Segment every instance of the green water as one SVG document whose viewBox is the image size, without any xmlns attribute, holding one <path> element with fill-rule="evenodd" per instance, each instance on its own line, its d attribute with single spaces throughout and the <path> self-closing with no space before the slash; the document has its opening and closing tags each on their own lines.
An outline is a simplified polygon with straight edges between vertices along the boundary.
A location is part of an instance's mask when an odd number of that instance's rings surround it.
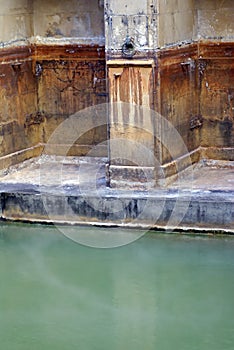
<svg viewBox="0 0 234 350">
<path fill-rule="evenodd" d="M 79 245 L 62 236 L 55 228 L 30 225 L 0 224 L 0 349 L 7 350 L 64 350 L 69 349 L 94 350 L 147 349 L 168 350 L 172 349 L 187 350 L 222 350 L 234 348 L 234 238 L 201 238 L 154 234 L 147 235 L 128 246 L 112 249 L 94 249 Z"/>
</svg>

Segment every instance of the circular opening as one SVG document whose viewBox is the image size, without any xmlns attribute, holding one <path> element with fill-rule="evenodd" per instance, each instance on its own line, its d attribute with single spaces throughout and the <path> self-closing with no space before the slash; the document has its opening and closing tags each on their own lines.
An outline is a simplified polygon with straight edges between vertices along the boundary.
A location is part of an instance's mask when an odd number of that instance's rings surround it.
<svg viewBox="0 0 234 350">
<path fill-rule="evenodd" d="M 127 50 L 133 50 L 134 48 L 133 44 L 132 43 L 129 43 L 125 44 L 126 51 Z"/>
<path fill-rule="evenodd" d="M 133 56 L 135 53 L 135 46 L 131 39 L 126 39 L 126 40 L 122 47 L 122 52 L 123 56 L 128 57 L 128 58 Z"/>
</svg>

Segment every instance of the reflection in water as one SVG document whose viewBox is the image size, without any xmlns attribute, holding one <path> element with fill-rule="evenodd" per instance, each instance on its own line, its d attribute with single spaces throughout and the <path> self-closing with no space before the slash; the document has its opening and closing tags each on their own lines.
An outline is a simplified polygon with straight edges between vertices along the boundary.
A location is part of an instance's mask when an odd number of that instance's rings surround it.
<svg viewBox="0 0 234 350">
<path fill-rule="evenodd" d="M 233 349 L 234 341 L 234 321 L 233 317 L 234 305 L 234 240 L 230 238 L 192 238 L 155 234 L 147 235 L 134 243 L 120 248 L 112 249 L 94 249 L 79 245 L 65 238 L 53 227 L 30 225 L 2 224 L 0 230 L 0 326 L 1 348 L 11 350 L 72 349 L 135 349 L 187 349 L 211 350 Z"/>
</svg>

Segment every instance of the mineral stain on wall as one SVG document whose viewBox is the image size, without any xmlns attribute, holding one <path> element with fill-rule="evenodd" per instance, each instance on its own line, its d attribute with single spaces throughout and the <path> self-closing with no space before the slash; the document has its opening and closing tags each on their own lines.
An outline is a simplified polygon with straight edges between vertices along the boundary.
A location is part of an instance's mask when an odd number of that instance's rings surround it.
<svg viewBox="0 0 234 350">
<path fill-rule="evenodd" d="M 12 164 L 17 163 L 31 157 L 40 155 L 44 144 L 59 124 L 73 113 L 90 106 L 106 102 L 106 82 L 104 44 L 104 20 L 102 3 L 94 1 L 45 1 L 41 0 L 29 2 L 24 0 L 18 1 L 14 0 L 9 3 L 1 1 L 0 23 L 3 27 L 0 36 L 0 43 L 2 47 L 0 53 L 0 168 L 5 168 Z M 86 135 L 77 142 L 82 145 L 70 151 L 77 156 L 88 151 L 87 145 L 98 143 L 106 139 L 106 126 Z M 25 23 L 24 28 L 20 23 Z"/>
<path fill-rule="evenodd" d="M 233 119 L 234 81 L 234 65 L 233 22 L 230 16 L 234 8 L 233 1 L 209 1 L 174 1 L 157 0 L 132 2 L 123 0 L 119 1 L 69 0 L 63 2 L 48 0 L 21 1 L 12 0 L 11 2 L 1 1 L 0 23 L 2 27 L 0 38 L 0 169 L 33 156 L 39 155 L 44 145 L 58 125 L 72 114 L 87 107 L 108 102 L 108 92 L 113 93 L 113 88 L 108 91 L 106 76 L 109 74 L 105 64 L 110 60 L 123 59 L 122 47 L 127 38 L 131 38 L 134 45 L 134 56 L 125 60 L 153 60 L 153 72 L 145 91 L 149 102 L 148 106 L 161 114 L 175 126 L 184 140 L 193 162 L 197 162 L 200 156 L 229 160 L 233 159 L 234 135 Z M 116 83 L 122 79 L 121 98 L 126 102 L 143 103 L 143 96 L 137 94 L 137 87 L 142 85 L 140 69 L 136 64 L 135 68 L 125 67 L 120 78 L 115 79 Z M 79 140 L 70 152 L 74 155 L 84 155 L 92 144 L 97 144 L 107 139 L 107 127 L 102 127 L 88 133 Z M 157 155 L 163 167 L 168 167 L 168 175 L 174 171 L 170 164 L 172 159 L 164 146 Z M 186 155 L 175 144 L 176 153 L 178 159 Z M 129 91 L 130 84 L 135 91 Z M 129 81 L 137 83 L 131 85 Z"/>
<path fill-rule="evenodd" d="M 79 45 L 53 46 L 44 45 L 36 47 L 34 56 L 35 62 L 34 68 L 37 73 L 37 86 L 38 108 L 45 116 L 45 120 L 44 137 L 43 142 L 47 142 L 51 134 L 56 127 L 60 123 L 71 115 L 79 111 L 91 106 L 106 102 L 106 90 L 105 61 L 104 48 L 96 45 L 91 46 Z M 91 135 L 91 133 L 78 142 L 85 145 L 99 143 L 106 140 L 107 127 L 104 127 Z"/>
</svg>

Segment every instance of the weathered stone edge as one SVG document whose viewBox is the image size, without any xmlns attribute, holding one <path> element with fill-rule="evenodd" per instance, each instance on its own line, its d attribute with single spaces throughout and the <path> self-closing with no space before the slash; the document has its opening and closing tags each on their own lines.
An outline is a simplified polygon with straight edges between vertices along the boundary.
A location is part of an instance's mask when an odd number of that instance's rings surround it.
<svg viewBox="0 0 234 350">
<path fill-rule="evenodd" d="M 157 194 L 150 194 L 138 196 L 128 196 L 126 192 L 119 196 L 116 194 L 109 194 L 103 197 L 88 195 L 68 195 L 45 193 L 7 193 L 5 192 L 1 194 L 1 220 L 8 220 L 41 223 L 68 224 L 74 225 L 79 224 L 113 227 L 111 226 L 153 229 L 158 229 L 180 231 L 184 231 L 193 230 L 197 232 L 209 233 L 225 233 L 234 234 L 234 191 L 209 191 L 209 193 L 201 191 L 197 193 L 180 193 L 179 198 L 176 192 L 169 193 L 165 196 Z M 177 214 L 171 217 L 175 205 L 177 205 Z M 119 210 L 113 210 L 114 206 L 123 208 Z"/>
</svg>

